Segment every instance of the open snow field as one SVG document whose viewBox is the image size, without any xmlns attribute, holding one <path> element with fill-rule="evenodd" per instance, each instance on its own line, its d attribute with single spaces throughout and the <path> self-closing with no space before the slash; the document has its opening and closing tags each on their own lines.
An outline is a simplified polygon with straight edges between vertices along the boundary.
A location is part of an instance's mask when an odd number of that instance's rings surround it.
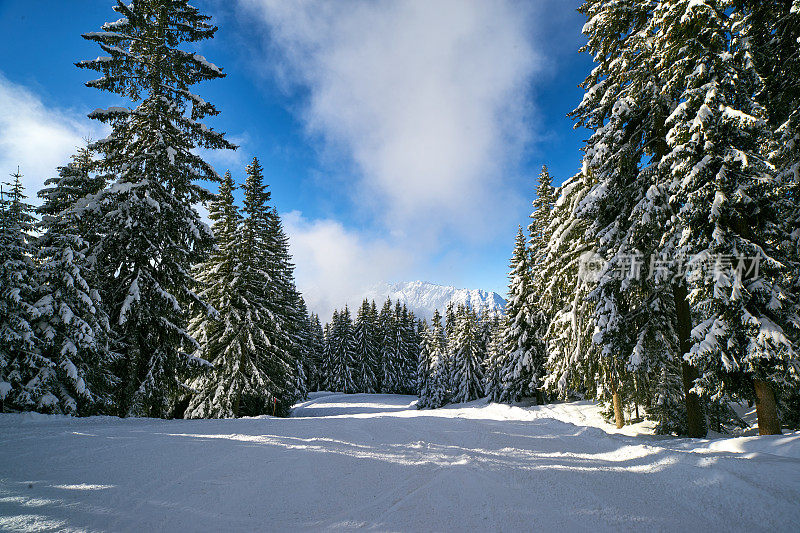
<svg viewBox="0 0 800 533">
<path fill-rule="evenodd" d="M 369 529 L 399 531 L 615 531 L 619 530 L 718 531 L 798 531 L 800 520 L 800 434 L 708 440 L 677 439 L 638 435 L 636 426 L 619 433 L 602 420 L 589 402 L 525 408 L 479 403 L 433 411 L 417 411 L 411 396 L 319 394 L 296 407 L 294 417 L 201 421 L 97 418 L 77 419 L 39 415 L 0 415 L 0 530 L 207 531 L 269 530 L 273 531 Z"/>
</svg>

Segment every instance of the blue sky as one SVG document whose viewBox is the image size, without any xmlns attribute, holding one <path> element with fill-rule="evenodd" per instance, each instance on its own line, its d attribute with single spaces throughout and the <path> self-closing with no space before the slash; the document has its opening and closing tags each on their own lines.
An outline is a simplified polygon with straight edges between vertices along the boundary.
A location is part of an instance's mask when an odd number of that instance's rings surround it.
<svg viewBox="0 0 800 533">
<path fill-rule="evenodd" d="M 209 123 L 241 146 L 236 153 L 207 154 L 220 173 L 229 168 L 241 182 L 247 162 L 255 155 L 262 161 L 275 204 L 284 217 L 297 267 L 297 282 L 313 309 L 323 313 L 357 297 L 377 281 L 420 280 L 505 293 L 507 265 L 518 223 L 526 226 L 540 165 L 547 164 L 558 183 L 579 169 L 580 147 L 586 131 L 574 130 L 566 114 L 579 103 L 583 91 L 577 87 L 592 67 L 591 57 L 577 52 L 583 41 L 578 0 L 376 1 L 194 0 L 220 28 L 214 40 L 199 44 L 200 53 L 226 70 L 226 79 L 195 86 L 194 90 L 223 112 Z M 110 0 L 0 0 L 0 165 L 6 174 L 20 164 L 30 196 L 87 135 L 98 139 L 105 132 L 84 116 L 93 109 L 121 103 L 114 97 L 83 86 L 93 73 L 75 68 L 73 62 L 102 55 L 101 49 L 79 36 L 117 18 Z"/>
</svg>

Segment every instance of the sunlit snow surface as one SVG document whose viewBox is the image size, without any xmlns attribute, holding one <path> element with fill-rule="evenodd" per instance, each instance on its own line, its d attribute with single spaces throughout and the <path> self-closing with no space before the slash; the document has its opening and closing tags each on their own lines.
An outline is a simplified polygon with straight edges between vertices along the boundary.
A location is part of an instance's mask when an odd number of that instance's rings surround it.
<svg viewBox="0 0 800 533">
<path fill-rule="evenodd" d="M 293 419 L 260 418 L 205 421 L 96 418 L 82 419 L 40 415 L 0 415 L 0 530 L 74 531 L 87 530 L 128 531 L 298 531 L 367 529 L 399 531 L 615 531 L 619 530 L 718 531 L 795 531 L 800 519 L 800 434 L 699 440 L 654 437 L 645 423 L 617 430 L 603 421 L 597 407 L 588 402 L 522 408 L 479 402 L 432 411 L 416 411 L 414 396 L 318 394 L 295 407 Z"/>
</svg>

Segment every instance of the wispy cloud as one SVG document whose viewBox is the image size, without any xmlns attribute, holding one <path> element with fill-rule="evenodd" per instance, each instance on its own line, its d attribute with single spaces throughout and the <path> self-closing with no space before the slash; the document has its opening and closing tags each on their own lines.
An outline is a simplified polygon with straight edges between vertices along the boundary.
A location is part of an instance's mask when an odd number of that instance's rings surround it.
<svg viewBox="0 0 800 533">
<path fill-rule="evenodd" d="M 266 25 L 270 54 L 264 58 L 264 68 L 277 68 L 283 78 L 310 91 L 303 117 L 309 131 L 350 157 L 361 174 L 353 193 L 358 204 L 367 206 L 399 236 L 425 232 L 434 236 L 446 231 L 470 240 L 494 237 L 508 215 L 508 202 L 516 197 L 504 179 L 530 137 L 531 104 L 529 94 L 531 79 L 541 66 L 532 44 L 530 4 L 503 0 L 481 1 L 447 0 L 401 0 L 387 3 L 358 0 L 333 2 L 265 0 L 239 0 L 248 16 L 255 14 Z"/>
<path fill-rule="evenodd" d="M 0 74 L 0 179 L 5 182 L 8 175 L 19 167 L 24 176 L 23 181 L 30 201 L 35 204 L 39 203 L 36 194 L 46 179 L 56 175 L 56 167 L 67 163 L 78 147 L 85 143 L 84 138 L 90 137 L 96 139 L 105 136 L 102 126 L 77 113 L 46 106 L 38 95 L 25 87 L 11 82 Z"/>
<path fill-rule="evenodd" d="M 290 248 L 296 267 L 296 279 L 310 309 L 320 314 L 323 320 L 328 320 L 333 309 L 342 307 L 346 303 L 353 305 L 358 304 L 357 298 L 364 293 L 366 288 L 385 280 L 400 279 L 410 271 L 414 255 L 411 250 L 404 250 L 385 241 L 367 239 L 355 232 L 350 231 L 337 221 L 329 219 L 307 220 L 300 211 L 292 211 L 281 216 L 290 242 Z"/>
<path fill-rule="evenodd" d="M 385 240 L 375 241 L 335 220 L 313 220 L 313 212 L 289 214 L 287 224 L 295 257 L 298 283 L 313 309 L 323 312 L 351 301 L 376 282 L 397 279 L 417 279 L 441 271 L 443 258 L 457 249 L 479 248 L 499 239 L 510 239 L 516 218 L 527 203 L 529 191 L 515 191 L 521 157 L 537 130 L 531 90 L 537 75 L 550 66 L 537 52 L 537 16 L 551 5 L 511 0 L 396 0 L 388 3 L 365 0 L 322 1 L 238 0 L 242 22 L 260 21 L 264 28 L 264 48 L 257 65 L 263 73 L 276 78 L 283 87 L 302 96 L 300 116 L 311 139 L 322 141 L 321 161 L 327 166 L 339 156 L 352 165 L 356 175 L 346 185 L 346 205 L 359 212 L 356 219 L 375 222 L 369 234 L 383 233 Z M 349 173 L 348 169 L 332 166 L 332 174 Z M 451 278 L 463 278 L 462 272 L 449 272 Z"/>
</svg>

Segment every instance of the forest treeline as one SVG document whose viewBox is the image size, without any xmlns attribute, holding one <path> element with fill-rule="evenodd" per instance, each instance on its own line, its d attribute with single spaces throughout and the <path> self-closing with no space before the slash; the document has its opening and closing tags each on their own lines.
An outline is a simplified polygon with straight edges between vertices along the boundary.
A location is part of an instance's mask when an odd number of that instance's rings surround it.
<svg viewBox="0 0 800 533">
<path fill-rule="evenodd" d="M 110 126 L 110 136 L 81 148 L 38 193 L 43 204 L 34 211 L 25 200 L 19 170 L 0 195 L 0 403 L 3 411 L 35 410 L 52 413 L 168 417 L 222 417 L 263 414 L 285 415 L 294 402 L 305 395 L 304 361 L 313 324 L 295 284 L 286 235 L 263 180 L 263 172 L 257 158 L 247 168 L 242 209 L 234 204 L 232 174 L 220 177 L 196 149 L 236 149 L 223 135 L 200 121 L 220 113 L 214 105 L 190 91 L 192 84 L 225 77 L 220 67 L 181 46 L 212 38 L 217 30 L 208 17 L 183 0 L 140 0 L 113 6 L 121 17 L 82 37 L 97 44 L 105 55 L 75 64 L 100 76 L 85 85 L 125 98 L 131 106 L 95 110 L 88 116 Z M 195 206 L 208 204 L 212 228 L 203 223 Z M 213 195 L 199 184 L 219 182 L 219 194 Z"/>
<path fill-rule="evenodd" d="M 348 307 L 334 311 L 332 321 L 317 329 L 315 356 L 307 360 L 308 390 L 325 390 L 349 393 L 379 393 L 420 395 L 419 407 L 439 407 L 449 402 L 465 402 L 485 396 L 485 366 L 487 361 L 499 359 L 501 315 L 494 313 L 481 313 L 463 305 L 448 304 L 443 317 L 437 310 L 430 321 L 418 318 L 401 303 L 387 299 L 379 312 L 374 301 L 363 300 L 354 319 Z"/>
<path fill-rule="evenodd" d="M 580 9 L 588 21 L 583 30 L 588 40 L 582 51 L 592 54 L 596 65 L 583 84 L 585 97 L 572 114 L 577 126 L 589 129 L 580 171 L 555 189 L 546 168 L 542 171 L 528 233 L 519 232 L 513 257 L 501 366 L 499 399 L 546 393 L 560 397 L 588 397 L 610 402 L 618 425 L 623 425 L 625 406 L 642 407 L 661 432 L 703 437 L 709 428 L 721 431 L 739 422 L 729 403 L 733 400 L 755 402 L 760 433 L 780 433 L 782 422 L 795 427 L 800 423 L 800 381 L 798 353 L 800 259 L 800 4 L 793 2 L 587 0 Z"/>
<path fill-rule="evenodd" d="M 582 85 L 586 94 L 570 116 L 589 133 L 577 173 L 555 188 L 546 169 L 540 175 L 530 226 L 518 233 L 511 260 L 508 304 L 504 318 L 482 317 L 467 308 L 452 309 L 424 324 L 397 304 L 362 304 L 354 320 L 346 307 L 325 328 L 308 312 L 295 284 L 287 240 L 256 159 L 247 167 L 242 208 L 234 203 L 235 181 L 230 173 L 220 177 L 196 149 L 235 149 L 225 136 L 201 122 L 220 113 L 214 105 L 190 91 L 192 84 L 225 76 L 219 67 L 181 46 L 212 38 L 218 28 L 184 0 L 136 0 L 114 6 L 121 18 L 83 36 L 108 54 L 76 65 L 100 75 L 86 85 L 127 100 L 131 106 L 98 109 L 88 116 L 110 126 L 110 136 L 86 145 L 47 182 L 36 212 L 26 203 L 18 171 L 0 194 L 0 393 L 3 410 L 36 410 L 59 413 L 205 417 L 282 414 L 310 388 L 418 393 L 422 408 L 484 396 L 507 403 L 523 399 L 592 398 L 607 402 L 618 425 L 625 424 L 625 411 L 655 419 L 658 431 L 701 437 L 740 423 L 729 402 L 755 402 L 760 433 L 780 433 L 782 424 L 797 426 L 800 410 L 800 361 L 798 357 L 800 273 L 800 8 L 798 0 L 586 0 L 579 10 L 587 17 L 584 48 L 596 64 Z M 213 227 L 204 225 L 194 206 L 208 204 Z M 199 184 L 220 183 L 215 196 Z"/>
</svg>

